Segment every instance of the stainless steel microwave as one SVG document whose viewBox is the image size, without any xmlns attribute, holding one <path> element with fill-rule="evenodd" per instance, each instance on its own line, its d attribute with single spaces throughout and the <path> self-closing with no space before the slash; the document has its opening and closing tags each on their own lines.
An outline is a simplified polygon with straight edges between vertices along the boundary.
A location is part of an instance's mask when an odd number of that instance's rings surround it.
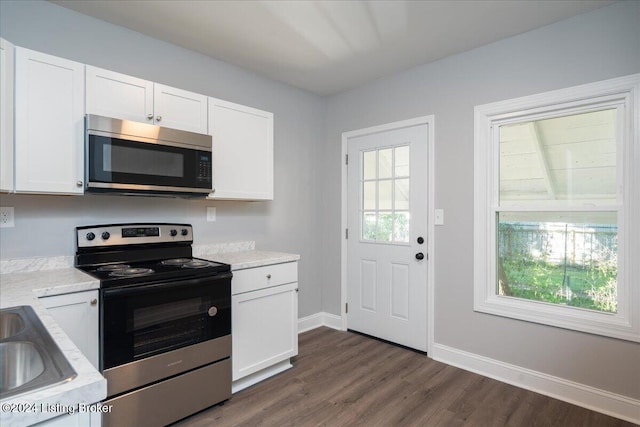
<svg viewBox="0 0 640 427">
<path fill-rule="evenodd" d="M 86 179 L 85 190 L 89 192 L 113 192 L 136 195 L 161 195 L 194 197 L 206 195 L 212 191 L 212 136 L 162 127 L 148 124 L 93 115 L 86 115 L 85 164 Z"/>
</svg>

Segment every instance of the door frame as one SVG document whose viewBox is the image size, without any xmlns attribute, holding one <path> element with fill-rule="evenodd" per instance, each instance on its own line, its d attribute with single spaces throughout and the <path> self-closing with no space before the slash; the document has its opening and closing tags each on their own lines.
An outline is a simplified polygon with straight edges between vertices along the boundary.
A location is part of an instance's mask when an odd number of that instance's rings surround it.
<svg viewBox="0 0 640 427">
<path fill-rule="evenodd" d="M 346 163 L 349 139 L 391 130 L 425 124 L 428 130 L 427 152 L 428 182 L 427 190 L 428 194 L 427 201 L 428 222 L 427 227 L 428 232 L 427 247 L 427 312 L 427 353 L 431 356 L 434 342 L 434 282 L 435 274 L 434 270 L 435 250 L 435 222 L 434 191 L 435 187 L 434 134 L 434 125 L 435 119 L 434 114 L 411 119 L 393 122 L 342 133 L 341 206 L 341 304 L 340 311 L 342 330 L 348 330 L 346 311 L 347 295 L 347 244 L 346 231 L 348 223 L 348 183 L 347 179 L 348 167 Z"/>
</svg>

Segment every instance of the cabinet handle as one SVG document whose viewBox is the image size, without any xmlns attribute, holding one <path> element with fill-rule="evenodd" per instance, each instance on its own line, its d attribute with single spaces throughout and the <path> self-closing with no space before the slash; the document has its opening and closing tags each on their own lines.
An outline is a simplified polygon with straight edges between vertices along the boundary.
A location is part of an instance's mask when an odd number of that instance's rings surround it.
<svg viewBox="0 0 640 427">
<path fill-rule="evenodd" d="M 267 274 L 266 277 L 267 279 L 271 279 L 272 275 L 271 277 L 271 274 Z"/>
<path fill-rule="evenodd" d="M 159 114 L 157 117 L 156 115 L 156 121 L 159 122 L 163 119 L 162 118 Z"/>
<path fill-rule="evenodd" d="M 148 114 L 147 117 L 148 120 L 153 120 L 153 116 L 154 118 L 153 114 Z"/>
<path fill-rule="evenodd" d="M 76 183 L 77 187 L 81 187 L 83 186 L 83 182 L 82 180 L 78 180 Z"/>
<path fill-rule="evenodd" d="M 97 299 L 93 299 L 90 301 L 90 305 L 93 306 L 97 305 Z"/>
</svg>

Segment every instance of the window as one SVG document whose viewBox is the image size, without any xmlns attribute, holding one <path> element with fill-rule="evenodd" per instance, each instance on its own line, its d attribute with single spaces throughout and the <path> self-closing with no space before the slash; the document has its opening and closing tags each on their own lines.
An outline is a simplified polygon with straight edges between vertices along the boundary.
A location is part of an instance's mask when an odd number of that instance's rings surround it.
<svg viewBox="0 0 640 427">
<path fill-rule="evenodd" d="M 475 110 L 474 309 L 478 311 L 640 342 L 640 268 L 636 260 L 640 259 L 640 147 L 638 125 L 640 74 L 628 77 L 479 106 Z"/>
<path fill-rule="evenodd" d="M 400 145 L 392 147 L 370 150 L 361 152 L 362 175 L 360 181 L 361 195 L 361 241 L 384 243 L 396 243 L 405 244 L 409 242 L 410 214 L 409 210 L 410 158 L 410 145 Z"/>
</svg>

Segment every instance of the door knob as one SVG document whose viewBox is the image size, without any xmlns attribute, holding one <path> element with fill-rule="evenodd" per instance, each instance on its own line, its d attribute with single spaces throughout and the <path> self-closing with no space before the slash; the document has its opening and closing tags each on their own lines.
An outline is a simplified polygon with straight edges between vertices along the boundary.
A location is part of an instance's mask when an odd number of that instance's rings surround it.
<svg viewBox="0 0 640 427">
<path fill-rule="evenodd" d="M 417 243 L 419 244 L 423 244 L 424 242 L 424 238 L 421 236 L 417 238 Z"/>
<path fill-rule="evenodd" d="M 415 257 L 418 260 L 423 260 L 424 258 L 424 254 L 421 252 L 420 252 L 416 254 Z"/>
</svg>

